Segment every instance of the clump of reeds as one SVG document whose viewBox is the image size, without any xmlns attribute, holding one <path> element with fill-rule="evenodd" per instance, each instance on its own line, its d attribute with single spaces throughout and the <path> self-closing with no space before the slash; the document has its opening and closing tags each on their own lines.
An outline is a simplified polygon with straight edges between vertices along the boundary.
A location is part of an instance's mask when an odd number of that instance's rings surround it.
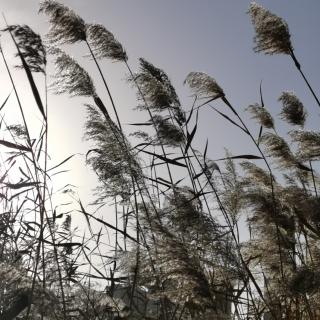
<svg viewBox="0 0 320 320">
<path fill-rule="evenodd" d="M 189 113 L 184 110 L 177 92 L 165 72 L 141 57 L 138 71 L 132 72 L 126 50 L 113 33 L 100 24 L 88 24 L 70 8 L 54 0 L 45 0 L 40 5 L 40 11 L 49 16 L 50 30 L 47 36 L 54 47 L 48 51 L 54 57 L 55 73 L 51 87 L 56 93 L 83 97 L 87 113 L 84 137 L 93 145 L 84 159 L 98 177 L 99 185 L 96 189 L 95 214 L 69 191 L 77 207 L 67 212 L 60 211 L 62 205 L 54 205 L 48 166 L 48 100 L 44 103 L 33 75 L 35 71 L 47 76 L 47 50 L 39 36 L 27 26 L 11 25 L 5 29 L 12 37 L 36 105 L 44 119 L 37 137 L 31 137 L 24 111 L 23 99 L 17 89 L 3 49 L 1 53 L 16 96 L 21 118 L 17 123 L 7 123 L 3 115 L 2 122 L 7 136 L 0 144 L 10 150 L 2 164 L 4 172 L 1 178 L 0 203 L 3 212 L 0 217 L 0 318 L 13 319 L 18 316 L 23 319 L 157 319 L 258 319 L 262 318 L 304 320 L 317 318 L 320 311 L 319 273 L 320 261 L 319 177 L 316 170 L 320 156 L 319 132 L 306 129 L 306 111 L 301 101 L 292 93 L 284 91 L 278 100 L 282 103 L 281 118 L 291 125 L 301 127 L 280 138 L 276 130 L 276 121 L 264 104 L 260 87 L 260 103 L 251 104 L 247 109 L 261 128 L 257 137 L 246 123 L 239 109 L 234 107 L 216 80 L 203 72 L 190 72 L 185 81 L 196 97 Z M 245 134 L 257 153 L 234 155 L 228 151 L 223 158 L 209 160 L 207 143 L 203 153 L 195 147 L 194 140 L 199 126 L 199 109 L 206 106 Z M 104 59 L 124 63 L 129 73 L 129 81 L 136 90 L 141 110 L 148 114 L 147 122 L 135 124 L 150 129 L 126 135 L 113 95 L 100 66 Z M 255 51 L 271 54 L 285 54 L 291 57 L 318 103 L 317 97 L 305 77 L 295 56 L 287 23 L 258 4 L 251 3 L 249 10 L 255 29 Z M 76 60 L 56 46 L 73 43 L 84 42 L 97 68 L 107 94 L 107 101 L 96 91 L 95 80 Z M 87 224 L 86 235 L 81 235 L 73 229 L 73 215 L 80 211 Z M 100 209 L 111 203 L 114 211 L 114 221 L 110 222 L 108 214 L 97 216 Z M 223 102 L 222 108 L 209 104 L 218 99 Z M 11 176 L 13 170 L 19 171 L 19 181 Z M 142 138 L 142 143 L 131 140 L 131 136 Z M 58 168 L 73 156 L 52 167 Z M 0 109 L 5 108 L 9 95 Z M 109 101 L 113 111 L 110 117 Z M 232 115 L 224 112 L 226 106 Z"/>
</svg>

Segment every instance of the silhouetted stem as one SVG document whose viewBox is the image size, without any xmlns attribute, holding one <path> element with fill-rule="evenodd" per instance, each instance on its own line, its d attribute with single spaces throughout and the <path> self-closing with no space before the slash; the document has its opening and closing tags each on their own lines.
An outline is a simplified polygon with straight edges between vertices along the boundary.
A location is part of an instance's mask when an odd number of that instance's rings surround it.
<svg viewBox="0 0 320 320">
<path fill-rule="evenodd" d="M 126 147 L 126 152 L 128 152 L 127 144 L 125 140 L 124 133 L 122 129 L 121 123 L 116 109 L 111 93 L 104 76 L 95 56 L 88 42 L 86 41 L 87 45 L 97 67 L 104 84 L 107 91 L 114 111 L 117 119 L 118 126 L 120 130 L 122 140 Z M 141 196 L 144 205 L 146 210 L 148 210 L 144 202 L 143 197 L 143 193 L 140 186 L 138 181 L 134 174 L 133 173 L 134 180 L 133 178 L 133 183 L 135 183 L 138 189 L 138 191 Z M 154 205 L 153 201 L 151 201 L 151 203 L 159 221 L 159 222 L 161 226 L 161 221 L 158 213 L 157 210 Z M 172 176 L 168 164 L 167 165 L 169 174 L 172 184 L 173 184 Z M 147 188 L 144 189 L 148 192 L 147 193 L 149 198 L 152 199 L 152 198 Z M 163 146 L 161 145 L 165 156 L 166 156 Z M 136 219 L 138 216 L 138 211 L 136 211 Z M 132 73 L 128 65 L 126 66 L 128 67 L 131 73 L 132 75 Z M 137 210 L 137 204 L 134 209 Z M 138 237 L 139 233 L 137 230 L 137 235 Z M 139 259 L 138 261 L 137 259 L 137 267 L 138 265 Z M 137 220 L 137 225 L 139 222 L 139 220 Z M 129 153 L 127 157 L 130 157 Z M 139 242 L 139 239 L 137 239 L 137 242 Z M 130 166 L 130 167 L 132 171 L 131 164 Z M 158 282 L 160 282 L 159 279 Z M 151 115 L 150 111 L 149 112 Z M 151 117 L 152 119 L 152 114 Z"/>
<path fill-rule="evenodd" d="M 318 194 L 315 180 L 314 171 L 312 166 L 312 162 L 310 159 L 309 161 L 311 172 L 313 184 L 316 197 L 318 198 Z"/>
<path fill-rule="evenodd" d="M 43 242 L 44 228 L 43 221 L 44 223 L 44 214 L 48 220 L 46 209 L 44 205 L 45 201 L 42 197 L 41 191 L 39 185 L 36 185 L 39 200 L 40 212 L 40 230 L 39 243 L 37 247 L 36 254 L 36 260 L 33 278 L 31 291 L 27 313 L 27 320 L 30 315 L 31 305 L 36 278 L 36 276 L 40 255 L 41 246 L 41 242 Z M 31 160 L 33 164 L 35 173 L 35 181 L 39 181 L 37 161 L 36 162 L 36 157 L 32 148 L 32 143 L 28 127 L 20 98 L 19 97 L 16 87 L 4 54 L 0 46 L 1 54 L 4 62 L 12 85 L 14 90 L 20 111 L 23 121 L 26 132 L 27 140 L 31 150 L 32 160 Z M 55 255 L 58 269 L 61 292 L 63 304 L 63 310 L 64 320 L 66 317 L 66 305 L 61 273 L 55 245 L 54 246 Z M 18 45 L 11 31 L 9 31 L 10 35 L 15 46 L 22 61 L 23 58 Z M 4 15 L 3 16 L 6 24 L 8 25 Z M 29 77 L 29 82 L 32 88 L 32 85 Z M 52 230 L 50 229 L 50 233 L 52 237 Z M 50 223 L 48 227 L 50 228 Z"/>
<path fill-rule="evenodd" d="M 109 88 L 99 64 L 87 40 L 86 39 L 86 43 L 90 52 L 91 55 L 96 65 L 101 77 L 108 94 L 111 103 L 116 117 L 118 126 L 121 131 L 122 131 L 122 128 L 118 114 L 114 101 Z"/>
<path fill-rule="evenodd" d="M 301 65 L 298 61 L 293 51 L 294 50 L 291 50 L 290 55 L 293 60 L 296 67 L 304 80 L 310 91 L 316 101 L 319 108 L 320 108 L 320 103 L 319 99 L 315 93 L 309 82 L 301 69 Z"/>
<path fill-rule="evenodd" d="M 270 166 L 264 154 L 259 145 L 252 135 L 248 128 L 242 119 L 233 107 L 226 97 L 222 97 L 223 102 L 230 108 L 237 117 L 241 123 L 243 127 L 247 132 L 250 138 L 258 150 L 266 165 L 269 172 L 270 177 L 270 181 L 271 191 L 273 202 L 273 207 L 274 217 L 276 217 L 276 205 L 274 187 L 274 180 L 271 167 Z M 277 221 L 275 219 L 275 225 L 276 225 L 278 241 L 281 272 L 282 277 L 284 280 L 283 266 L 282 255 L 280 245 L 280 235 L 281 235 Z"/>
<path fill-rule="evenodd" d="M 155 123 L 154 118 L 151 112 L 147 102 L 141 89 L 138 83 L 137 82 L 135 77 L 127 61 L 125 61 L 126 66 L 130 74 L 130 75 L 133 80 L 144 103 L 151 120 L 156 133 L 158 137 L 158 131 Z M 166 161 L 166 164 L 170 180 L 170 181 L 173 186 L 173 179 L 170 168 L 169 164 Z M 160 145 L 162 152 L 165 157 L 167 157 L 164 147 L 162 143 L 160 143 Z M 159 138 L 160 142 L 162 141 Z"/>
</svg>

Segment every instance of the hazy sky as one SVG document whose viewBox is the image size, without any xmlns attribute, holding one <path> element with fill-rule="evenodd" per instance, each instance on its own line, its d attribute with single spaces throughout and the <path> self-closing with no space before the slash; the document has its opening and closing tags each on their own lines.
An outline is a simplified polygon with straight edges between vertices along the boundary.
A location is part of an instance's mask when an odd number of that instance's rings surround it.
<svg viewBox="0 0 320 320">
<path fill-rule="evenodd" d="M 250 1 L 244 0 L 71 0 L 60 1 L 71 7 L 87 22 L 94 22 L 104 24 L 126 48 L 132 68 L 137 69 L 137 58 L 143 57 L 167 72 L 176 88 L 185 108 L 189 110 L 191 102 L 190 93 L 182 84 L 189 71 L 204 71 L 215 78 L 238 110 L 242 110 L 248 105 L 259 101 L 259 84 L 262 79 L 266 105 L 273 115 L 280 113 L 280 104 L 277 100 L 282 91 L 293 90 L 302 100 L 310 114 L 310 126 L 318 129 L 319 111 L 288 56 L 267 56 L 253 52 L 253 29 L 247 11 Z M 320 21 L 320 0 L 267 0 L 258 2 L 285 19 L 289 26 L 296 55 L 300 59 L 303 68 L 317 92 L 320 93 L 319 72 L 320 66 L 319 61 L 320 43 L 319 39 Z M 70 99 L 66 96 L 57 97 L 49 96 L 50 150 L 56 163 L 74 152 L 85 153 L 89 146 L 82 143 L 82 135 L 85 116 L 84 102 L 89 102 L 84 98 L 76 98 Z M 213 159 L 223 157 L 224 147 L 228 147 L 234 154 L 255 152 L 253 148 L 248 146 L 247 138 L 208 109 L 203 109 L 200 114 L 200 128 L 196 140 L 200 150 L 204 146 L 206 137 L 209 137 L 209 154 Z M 124 123 L 139 119 L 143 115 L 134 113 L 130 110 L 137 105 L 134 89 L 129 87 L 126 81 L 126 70 L 122 64 L 106 62 L 102 66 L 120 111 L 120 116 Z M 37 14 L 38 0 L 0 0 L 2 10 L 11 24 L 27 24 L 43 36 L 48 31 L 47 17 Z M 68 181 L 79 186 L 80 195 L 87 199 L 95 180 L 94 175 L 83 166 L 84 157 L 77 157 L 66 167 L 74 170 L 68 176 Z M 82 57 L 87 53 L 82 45 L 65 48 L 88 69 L 97 81 L 96 86 L 101 89 L 101 85 L 91 61 L 86 60 Z M 36 109 L 24 83 L 25 79 L 22 70 L 14 74 L 20 90 L 24 95 L 26 108 Z M 10 89 L 2 61 L 0 63 L 0 100 L 5 98 Z M 2 47 L 9 57 L 13 47 L 6 36 L 2 38 Z M 219 101 L 216 105 L 223 111 L 225 107 Z M 289 128 L 285 127 L 279 132 L 284 132 Z M 102 90 L 101 97 L 107 98 Z M 5 25 L 0 19 L 0 27 Z M 41 116 L 36 114 L 34 121 Z M 279 127 L 283 124 L 278 120 Z M 13 58 L 9 63 L 14 64 Z"/>
</svg>

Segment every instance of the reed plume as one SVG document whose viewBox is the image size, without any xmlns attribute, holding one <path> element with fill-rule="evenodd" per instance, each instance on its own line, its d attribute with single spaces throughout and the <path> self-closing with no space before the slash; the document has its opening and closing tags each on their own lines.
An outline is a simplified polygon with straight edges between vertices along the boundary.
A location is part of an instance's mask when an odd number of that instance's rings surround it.
<svg viewBox="0 0 320 320">
<path fill-rule="evenodd" d="M 256 45 L 254 49 L 257 52 L 263 52 L 267 54 L 286 54 L 290 56 L 299 72 L 317 103 L 318 107 L 320 107 L 320 103 L 319 99 L 305 75 L 301 69 L 301 65 L 294 53 L 294 50 L 291 41 L 291 37 L 287 23 L 281 18 L 271 12 L 255 2 L 251 2 L 248 13 L 250 14 L 252 22 L 254 26 L 256 34 L 254 38 L 254 41 Z"/>
<path fill-rule="evenodd" d="M 251 2 L 248 13 L 250 14 L 252 22 L 254 26 L 256 34 L 254 40 L 256 45 L 254 49 L 257 52 L 263 52 L 267 54 L 289 54 L 293 51 L 288 25 L 284 20 L 263 7 L 255 2 Z"/>
<path fill-rule="evenodd" d="M 115 123 L 109 118 L 104 117 L 102 113 L 92 106 L 87 104 L 87 111 L 88 113 L 86 125 L 86 139 L 94 142 L 94 148 L 87 154 L 87 162 L 97 174 L 100 181 L 101 185 L 98 189 L 100 196 L 99 200 L 109 197 L 121 196 L 122 199 L 128 201 L 132 194 L 132 179 L 139 181 L 142 176 L 138 162 L 128 150 L 129 142 L 122 135 Z"/>
<path fill-rule="evenodd" d="M 247 107 L 247 110 L 252 114 L 252 118 L 258 121 L 259 124 L 264 127 L 268 129 L 274 129 L 274 121 L 271 115 L 267 110 L 266 108 L 259 105 L 260 104 L 255 104 Z"/>
<path fill-rule="evenodd" d="M 319 160 L 320 158 L 320 133 L 316 131 L 306 130 L 294 130 L 290 132 L 290 136 L 292 137 L 293 142 L 297 143 L 298 144 L 298 148 L 297 153 L 298 157 L 303 160 Z"/>
<path fill-rule="evenodd" d="M 159 112 L 167 110 L 171 110 L 175 116 L 177 120 L 181 123 L 185 123 L 185 116 L 182 110 L 180 102 L 175 90 L 170 81 L 169 78 L 165 72 L 142 58 L 140 58 L 140 72 L 133 74 L 130 80 L 136 84 L 139 87 L 138 98 L 148 105 L 144 106 L 145 107 Z"/>
<path fill-rule="evenodd" d="M 93 52 L 97 59 L 101 59 L 106 58 L 110 59 L 114 61 L 121 61 L 126 62 L 128 59 L 127 55 L 122 45 L 114 36 L 111 32 L 106 29 L 103 25 L 97 24 L 89 24 L 86 29 L 88 41 L 91 47 Z"/>
<path fill-rule="evenodd" d="M 283 92 L 279 98 L 278 100 L 281 101 L 283 106 L 280 114 L 282 119 L 293 125 L 298 125 L 302 127 L 304 126 L 307 114 L 303 105 L 296 95 L 294 93 L 290 92 Z"/>
<path fill-rule="evenodd" d="M 189 86 L 199 98 L 213 99 L 217 99 L 223 97 L 224 93 L 222 89 L 218 84 L 215 79 L 206 74 L 202 72 L 193 72 L 189 73 L 184 82 L 184 83 L 189 85 Z"/>
<path fill-rule="evenodd" d="M 161 115 L 154 115 L 153 118 L 157 133 L 157 139 L 160 144 L 164 144 L 168 146 L 176 147 L 181 145 L 185 142 L 185 138 L 181 130 L 168 119 L 163 118 Z"/>
<path fill-rule="evenodd" d="M 31 71 L 45 73 L 45 68 L 47 63 L 46 56 L 46 50 L 44 45 L 43 45 L 41 37 L 32 30 L 29 26 L 25 25 L 11 25 L 4 29 L 4 31 L 8 31 L 12 33 L 16 41 L 21 54 L 25 60 L 29 67 Z M 18 52 L 15 56 L 19 56 Z M 23 66 L 19 66 L 19 68 L 23 68 Z"/>
<path fill-rule="evenodd" d="M 72 10 L 66 6 L 54 0 L 47 0 L 40 3 L 40 7 L 39 12 L 43 12 L 49 16 L 50 28 L 48 35 L 50 41 L 54 44 L 60 43 L 61 44 L 65 44 L 69 43 L 72 44 L 77 42 L 86 40 L 86 25 L 83 19 L 79 16 Z"/>
<path fill-rule="evenodd" d="M 51 86 L 56 94 L 60 94 L 67 93 L 73 96 L 90 96 L 94 97 L 97 96 L 95 87 L 91 78 L 87 72 L 71 57 L 61 50 L 56 48 L 50 50 L 55 56 L 55 64 L 56 70 L 54 78 L 55 80 L 51 85 Z"/>
<path fill-rule="evenodd" d="M 272 133 L 265 133 L 261 138 L 262 143 L 266 146 L 267 152 L 269 156 L 271 156 L 276 159 L 277 162 L 281 168 L 290 168 L 291 166 L 296 164 L 296 161 L 294 156 L 288 144 L 284 139 L 277 135 Z"/>
</svg>

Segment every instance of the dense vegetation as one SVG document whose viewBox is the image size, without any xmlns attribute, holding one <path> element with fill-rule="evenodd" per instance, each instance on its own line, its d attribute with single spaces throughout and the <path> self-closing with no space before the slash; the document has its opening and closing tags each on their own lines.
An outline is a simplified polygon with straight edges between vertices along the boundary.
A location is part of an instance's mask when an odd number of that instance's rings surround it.
<svg viewBox="0 0 320 320">
<path fill-rule="evenodd" d="M 71 9 L 53 0 L 45 0 L 40 5 L 40 12 L 49 17 L 50 27 L 45 46 L 39 35 L 25 25 L 8 25 L 4 32 L 10 34 L 23 70 L 26 74 L 42 124 L 37 137 L 32 136 L 25 115 L 23 94 L 18 92 L 5 52 L 5 48 L 1 48 L 2 61 L 6 67 L 21 120 L 13 124 L 6 121 L 5 110 L 9 97 L 3 97 L 1 123 L 5 138 L 0 143 L 9 151 L 2 155 L 0 234 L 0 319 L 7 319 L 218 319 L 320 319 L 320 213 L 318 163 L 320 156 L 320 132 L 308 130 L 307 113 L 302 103 L 294 93 L 285 91 L 278 97 L 283 106 L 279 117 L 292 127 L 285 137 L 278 135 L 272 115 L 264 105 L 263 93 L 260 87 L 260 102 L 251 105 L 246 109 L 257 123 L 259 135 L 252 133 L 239 110 L 235 108 L 215 79 L 203 72 L 192 72 L 184 79 L 195 99 L 188 110 L 182 108 L 179 98 L 166 73 L 141 57 L 139 70 L 132 71 L 126 50 L 110 31 L 100 24 L 88 24 Z M 71 157 L 52 168 L 48 168 L 48 144 L 47 55 L 53 56 L 56 73 L 51 87 L 56 93 L 82 97 L 87 111 L 85 137 L 92 145 L 86 156 L 86 162 L 98 177 L 99 185 L 96 189 L 96 206 L 113 201 L 114 219 L 109 221 L 88 210 L 78 198 L 74 197 L 74 211 L 67 213 L 57 213 L 58 204 L 54 202 L 50 174 L 64 165 Z M 207 146 L 200 152 L 195 145 L 194 138 L 200 125 L 198 118 L 199 109 L 210 107 L 214 114 L 237 128 L 255 148 L 257 153 L 234 155 L 228 150 L 222 160 L 214 161 L 208 158 Z M 253 2 L 248 11 L 255 29 L 255 51 L 270 54 L 285 54 L 292 60 L 315 101 L 315 106 L 320 107 L 319 101 L 294 53 L 286 21 Z M 100 66 L 106 58 L 124 64 L 129 75 L 129 83 L 136 90 L 139 106 L 137 111 L 147 114 L 148 121 L 132 124 L 141 129 L 129 135 L 125 134 L 115 101 Z M 84 44 L 103 82 L 109 101 L 104 101 L 95 88 L 95 80 L 77 61 L 62 50 L 61 45 Z M 87 222 L 86 233 L 79 235 L 72 224 L 72 216 L 76 211 L 81 213 Z M 46 96 L 40 95 L 39 84 L 45 82 Z M 113 234 L 108 241 L 108 231 Z"/>
</svg>

